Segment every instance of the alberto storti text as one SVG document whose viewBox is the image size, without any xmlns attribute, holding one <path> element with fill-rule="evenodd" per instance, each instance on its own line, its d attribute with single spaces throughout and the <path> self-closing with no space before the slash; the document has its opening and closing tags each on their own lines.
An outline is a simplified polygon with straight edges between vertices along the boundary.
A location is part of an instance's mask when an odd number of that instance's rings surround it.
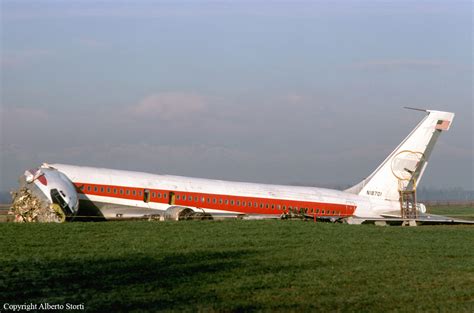
<svg viewBox="0 0 474 313">
<path fill-rule="evenodd" d="M 83 303 L 79 304 L 75 304 L 69 303 L 61 304 L 39 303 L 40 304 L 34 303 L 12 304 L 8 303 L 4 303 L 2 309 L 6 311 L 17 311 L 15 312 L 24 311 L 33 311 L 31 310 L 39 311 L 43 310 L 44 311 L 66 311 L 85 310 L 85 307 Z"/>
</svg>

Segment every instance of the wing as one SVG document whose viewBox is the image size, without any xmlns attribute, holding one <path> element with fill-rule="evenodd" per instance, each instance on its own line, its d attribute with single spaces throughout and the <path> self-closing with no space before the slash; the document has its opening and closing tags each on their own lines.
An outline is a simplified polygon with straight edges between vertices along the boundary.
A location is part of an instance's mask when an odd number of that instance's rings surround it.
<svg viewBox="0 0 474 313">
<path fill-rule="evenodd" d="M 450 217 L 439 215 L 430 214 L 422 213 L 415 219 L 404 219 L 399 216 L 401 215 L 391 214 L 383 214 L 380 218 L 368 217 L 359 217 L 355 216 L 347 218 L 345 222 L 349 224 L 365 224 L 388 225 L 408 225 L 412 226 L 421 225 L 440 225 L 444 224 L 449 225 L 460 225 L 458 224 L 474 225 L 474 220 L 470 220 L 458 219 Z"/>
</svg>

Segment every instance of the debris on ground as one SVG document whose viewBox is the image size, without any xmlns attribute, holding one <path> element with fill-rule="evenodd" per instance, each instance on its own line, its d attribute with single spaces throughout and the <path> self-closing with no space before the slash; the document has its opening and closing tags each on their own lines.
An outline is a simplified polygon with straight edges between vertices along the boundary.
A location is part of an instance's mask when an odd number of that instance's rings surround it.
<svg viewBox="0 0 474 313">
<path fill-rule="evenodd" d="M 24 223 L 25 222 L 54 222 L 59 223 L 64 222 L 65 216 L 61 208 L 56 204 L 50 204 L 46 201 L 39 198 L 32 193 L 30 189 L 24 187 L 12 193 L 12 205 L 9 214 L 14 215 L 14 222 Z"/>
</svg>

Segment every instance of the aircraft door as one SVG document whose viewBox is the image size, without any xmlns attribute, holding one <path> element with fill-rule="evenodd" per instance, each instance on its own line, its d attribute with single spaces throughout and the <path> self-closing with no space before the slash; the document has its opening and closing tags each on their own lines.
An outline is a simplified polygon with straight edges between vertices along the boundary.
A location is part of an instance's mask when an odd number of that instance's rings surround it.
<svg viewBox="0 0 474 313">
<path fill-rule="evenodd" d="M 151 193 L 149 189 L 143 189 L 143 202 L 145 203 L 146 207 L 151 208 L 150 205 L 151 197 Z"/>
<path fill-rule="evenodd" d="M 174 205 L 175 203 L 175 194 L 174 192 L 170 192 L 169 195 L 169 205 Z"/>
<path fill-rule="evenodd" d="M 143 192 L 144 197 L 143 200 L 146 204 L 147 203 L 150 201 L 150 190 L 148 189 L 144 189 Z"/>
</svg>

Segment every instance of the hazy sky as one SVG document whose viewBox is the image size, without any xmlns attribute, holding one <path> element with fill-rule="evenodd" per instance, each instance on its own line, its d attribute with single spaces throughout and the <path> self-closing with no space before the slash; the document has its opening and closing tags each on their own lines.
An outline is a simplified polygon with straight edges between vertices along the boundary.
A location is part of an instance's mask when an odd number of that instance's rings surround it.
<svg viewBox="0 0 474 313">
<path fill-rule="evenodd" d="M 371 173 L 423 117 L 423 113 L 401 109 L 406 106 L 453 111 L 456 115 L 452 129 L 440 137 L 421 186 L 474 188 L 473 158 L 472 1 L 234 1 L 5 1 L 1 2 L 1 173 L 0 190 L 11 189 L 24 170 L 48 161 L 212 178 L 273 183 L 303 183 L 324 185 L 356 183 Z"/>
</svg>

